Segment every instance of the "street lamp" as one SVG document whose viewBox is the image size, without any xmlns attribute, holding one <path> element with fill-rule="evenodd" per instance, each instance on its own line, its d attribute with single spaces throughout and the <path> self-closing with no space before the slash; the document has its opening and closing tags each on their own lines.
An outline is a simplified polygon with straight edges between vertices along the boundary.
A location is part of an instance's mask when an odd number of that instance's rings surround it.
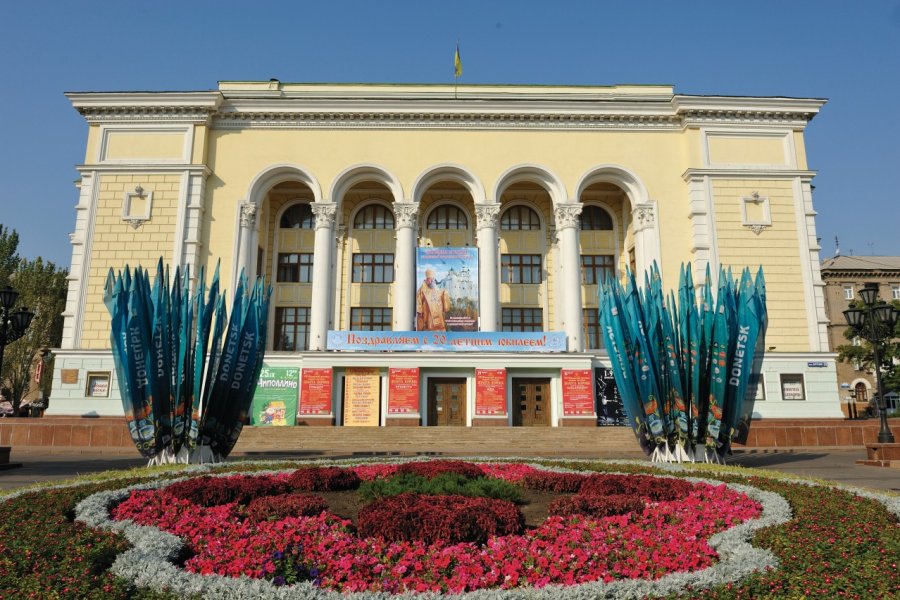
<svg viewBox="0 0 900 600">
<path fill-rule="evenodd" d="M 19 293 L 7 285 L 6 287 L 0 290 L 0 373 L 2 373 L 4 351 L 6 346 L 22 337 L 34 318 L 35 314 L 24 307 L 15 312 L 10 312 L 18 297 Z"/>
<path fill-rule="evenodd" d="M 878 289 L 877 284 L 872 285 L 868 284 L 858 294 L 863 304 L 863 308 L 853 308 L 843 311 L 846 321 L 855 334 L 867 340 L 873 348 L 878 397 L 878 408 L 880 416 L 880 428 L 877 439 L 880 444 L 894 443 L 895 439 L 888 425 L 885 399 L 881 375 L 881 360 L 879 348 L 880 344 L 893 338 L 893 331 L 900 315 L 900 311 L 889 304 L 878 300 Z"/>
</svg>

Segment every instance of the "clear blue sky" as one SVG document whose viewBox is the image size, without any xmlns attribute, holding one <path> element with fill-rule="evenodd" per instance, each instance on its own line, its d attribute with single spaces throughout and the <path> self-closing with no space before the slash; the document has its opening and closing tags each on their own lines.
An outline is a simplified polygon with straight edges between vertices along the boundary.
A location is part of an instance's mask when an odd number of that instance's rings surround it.
<svg viewBox="0 0 900 600">
<path fill-rule="evenodd" d="M 724 1 L 651 2 L 418 1 L 243 2 L 194 0 L 42 1 L 6 0 L 0 4 L 0 157 L 0 222 L 20 231 L 20 252 L 27 257 L 41 256 L 67 266 L 71 258 L 68 234 L 74 229 L 76 164 L 83 161 L 87 126 L 63 95 L 65 91 L 213 90 L 219 80 L 267 80 L 274 77 L 287 82 L 451 82 L 453 48 L 459 38 L 466 83 L 576 84 L 661 83 L 674 85 L 677 93 L 829 98 L 829 102 L 806 130 L 810 169 L 818 170 L 814 199 L 823 258 L 832 255 L 837 234 L 843 253 L 900 255 L 900 117 L 900 0 L 851 2 L 833 0 L 728 2 Z"/>
</svg>

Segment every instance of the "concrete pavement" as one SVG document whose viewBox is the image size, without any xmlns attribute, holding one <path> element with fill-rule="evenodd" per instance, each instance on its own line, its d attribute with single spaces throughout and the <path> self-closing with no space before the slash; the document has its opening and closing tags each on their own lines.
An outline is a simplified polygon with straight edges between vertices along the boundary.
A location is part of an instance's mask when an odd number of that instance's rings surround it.
<svg viewBox="0 0 900 600">
<path fill-rule="evenodd" d="M 798 448 L 771 450 L 760 449 L 738 450 L 728 461 L 729 465 L 759 468 L 835 481 L 859 487 L 900 492 L 900 473 L 898 469 L 857 465 L 856 460 L 865 458 L 865 449 L 827 448 Z M 42 454 L 30 452 L 17 452 L 13 447 L 11 461 L 22 463 L 22 468 L 0 470 L 0 489 L 12 489 L 40 482 L 57 481 L 95 472 L 144 466 L 147 462 L 136 455 L 132 456 L 89 454 Z M 303 452 L 291 453 L 261 452 L 234 455 L 234 459 L 292 458 L 317 458 L 326 456 L 336 458 L 371 456 L 371 453 L 331 453 Z M 604 453 L 595 458 L 641 458 L 638 453 Z M 572 457 L 589 458 L 583 453 L 579 452 Z M 484 449 L 483 454 L 496 454 Z"/>
</svg>

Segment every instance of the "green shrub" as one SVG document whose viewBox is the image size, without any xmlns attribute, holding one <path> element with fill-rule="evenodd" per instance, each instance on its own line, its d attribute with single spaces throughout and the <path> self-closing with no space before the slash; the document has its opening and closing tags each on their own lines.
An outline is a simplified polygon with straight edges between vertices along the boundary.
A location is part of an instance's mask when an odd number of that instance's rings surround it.
<svg viewBox="0 0 900 600">
<path fill-rule="evenodd" d="M 480 478 L 470 479 L 456 473 L 444 473 L 429 480 L 422 476 L 412 473 L 402 473 L 388 479 L 363 482 L 358 491 L 361 498 L 368 502 L 409 492 L 426 495 L 457 495 L 471 497 L 486 497 L 505 500 L 516 503 L 522 503 L 520 490 L 515 485 L 499 479 Z"/>
</svg>

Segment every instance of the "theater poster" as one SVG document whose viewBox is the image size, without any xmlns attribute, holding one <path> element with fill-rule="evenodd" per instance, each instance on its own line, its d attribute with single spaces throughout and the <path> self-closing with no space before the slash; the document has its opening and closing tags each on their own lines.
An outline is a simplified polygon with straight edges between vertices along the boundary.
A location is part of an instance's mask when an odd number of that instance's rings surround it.
<svg viewBox="0 0 900 600">
<path fill-rule="evenodd" d="M 250 417 L 250 424 L 257 426 L 289 426 L 295 424 L 298 410 L 299 378 L 300 369 L 296 367 L 272 367 L 264 365 L 261 371 L 252 402 L 252 407 Z"/>
<path fill-rule="evenodd" d="M 470 332 L 478 330 L 478 249 L 469 247 L 439 247 L 433 248 L 417 247 L 416 266 L 417 285 L 415 302 L 416 310 L 416 331 L 428 331 Z"/>
<path fill-rule="evenodd" d="M 345 384 L 343 408 L 344 426 L 367 426 L 374 427 L 380 425 L 380 372 L 378 368 L 360 367 L 348 367 L 345 371 Z"/>
</svg>

